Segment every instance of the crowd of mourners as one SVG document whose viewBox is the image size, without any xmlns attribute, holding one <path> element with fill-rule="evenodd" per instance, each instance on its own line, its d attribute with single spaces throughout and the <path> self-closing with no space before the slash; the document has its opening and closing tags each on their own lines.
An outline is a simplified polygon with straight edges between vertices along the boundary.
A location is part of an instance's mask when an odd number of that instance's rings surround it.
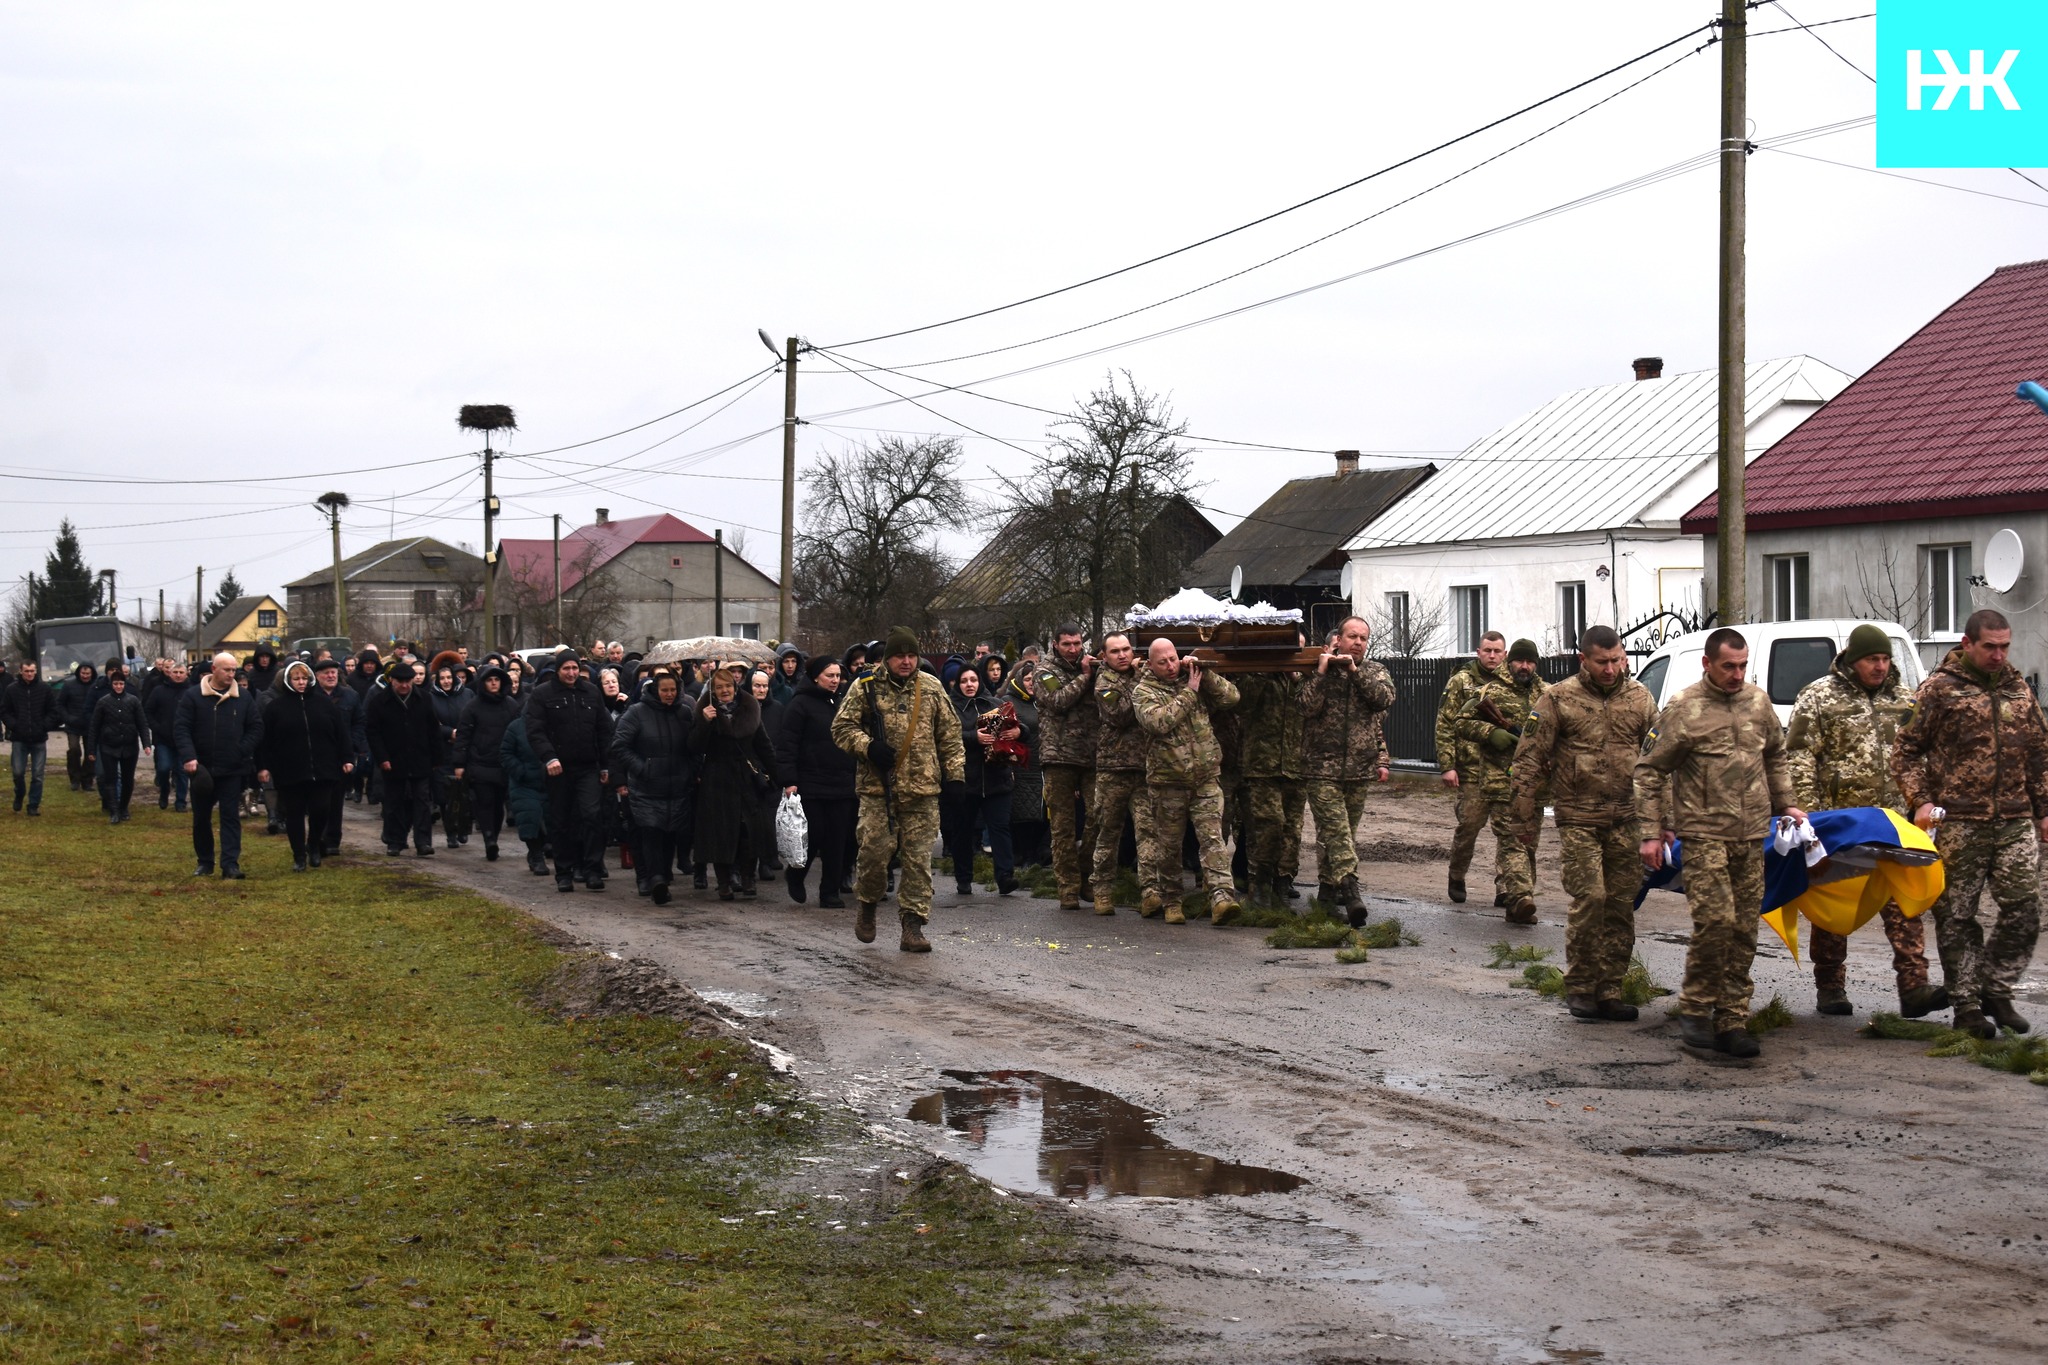
<svg viewBox="0 0 2048 1365">
<path fill-rule="evenodd" d="M 509 829 L 531 870 L 563 892 L 605 889 L 611 857 L 649 899 L 666 905 L 680 876 L 726 900 L 756 898 L 762 879 L 782 876 L 789 899 L 836 909 L 856 900 L 855 937 L 873 942 L 879 903 L 896 900 L 905 952 L 927 952 L 935 844 L 963 896 L 983 877 L 1006 896 L 1036 867 L 1063 909 L 1113 914 L 1128 870 L 1141 915 L 1181 924 L 1186 872 L 1194 872 L 1213 924 L 1236 923 L 1246 902 L 1297 902 L 1304 813 L 1315 820 L 1316 903 L 1358 927 L 1367 918 L 1356 837 L 1370 784 L 1389 780 L 1382 725 L 1396 692 L 1362 618 L 1348 617 L 1292 670 L 1224 676 L 1158 638 L 1109 631 L 1092 649 L 1078 624 L 1056 628 L 1047 648 L 929 655 L 911 630 L 810 657 L 787 643 L 754 663 L 712 658 L 651 662 L 618 643 L 470 657 L 466 649 L 299 656 L 217 654 L 202 671 L 172 659 L 81 664 L 56 688 L 25 661 L 0 692 L 17 812 L 39 815 L 49 743 L 59 736 L 72 789 L 95 790 L 111 825 L 128 820 L 141 761 L 152 765 L 159 809 L 190 813 L 196 876 L 242 877 L 242 819 L 288 839 L 295 871 L 306 872 L 341 850 L 345 803 L 379 807 L 383 852 L 425 857 L 477 841 L 493 862 Z M 1765 834 L 1814 810 L 1881 806 L 1933 831 L 1948 883 L 1933 911 L 1945 982 L 1930 982 L 1921 926 L 1893 905 L 1883 909 L 1903 1014 L 1953 1008 L 1957 1028 L 1984 1036 L 2029 1028 L 2011 1001 L 2039 934 L 2038 844 L 2048 837 L 2048 720 L 2012 665 L 2007 619 L 1984 609 L 1917 694 L 1905 688 L 1881 627 L 1859 626 L 1826 675 L 1801 692 L 1788 733 L 1748 674 L 1748 643 L 1732 628 L 1706 638 L 1701 680 L 1658 703 L 1635 680 L 1613 629 L 1587 628 L 1576 675 L 1552 687 L 1537 676 L 1535 644 L 1489 632 L 1438 705 L 1438 771 L 1459 793 L 1447 892 L 1460 903 L 1477 835 L 1490 824 L 1498 841 L 1493 902 L 1510 925 L 1535 922 L 1534 852 L 1543 815 L 1555 818 L 1568 896 L 1566 1006 L 1580 1020 L 1633 1020 L 1622 994 L 1644 879 L 1682 852 L 1693 927 L 1678 1015 L 1688 1045 L 1745 1056 Z M 1812 942 L 1820 1013 L 1847 1014 L 1845 938 L 1816 930 Z M 1987 889 L 1999 912 L 1989 927 L 1978 916 Z"/>
</svg>

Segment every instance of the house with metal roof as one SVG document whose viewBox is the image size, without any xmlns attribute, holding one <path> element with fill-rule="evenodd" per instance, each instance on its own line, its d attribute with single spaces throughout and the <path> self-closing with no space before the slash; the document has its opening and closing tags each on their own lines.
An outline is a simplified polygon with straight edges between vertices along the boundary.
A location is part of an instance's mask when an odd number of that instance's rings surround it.
<svg viewBox="0 0 2048 1365">
<path fill-rule="evenodd" d="M 1913 631 L 1925 666 L 1938 666 L 1975 608 L 1996 607 L 2014 623 L 2013 663 L 2035 679 L 2048 667 L 2048 634 L 2040 611 L 2048 579 L 2048 415 L 2014 393 L 2022 381 L 2048 381 L 2048 260 L 2002 266 L 1910 336 L 1748 468 L 1745 481 L 1746 597 L 1751 619 L 1780 621 L 1839 616 L 1892 620 Z M 1707 591 L 1714 594 L 1719 506 L 1710 489 L 1683 517 L 1683 530 L 1702 537 Z"/>
<path fill-rule="evenodd" d="M 1436 466 L 1424 464 L 1361 470 L 1359 450 L 1337 451 L 1332 474 L 1288 480 L 1188 568 L 1186 585 L 1227 596 L 1234 576 L 1240 580 L 1238 600 L 1248 603 L 1263 601 L 1283 609 L 1301 609 L 1311 637 L 1319 639 L 1352 609 L 1339 587 L 1349 543 L 1378 517 L 1433 474 Z"/>
<path fill-rule="evenodd" d="M 350 635 L 356 641 L 384 646 L 397 639 L 436 645 L 462 643 L 478 648 L 481 634 L 480 597 L 484 564 L 479 556 L 431 537 L 420 536 L 383 541 L 341 561 Z M 331 562 L 285 585 L 287 617 L 301 636 L 334 635 L 334 576 Z"/>
<path fill-rule="evenodd" d="M 269 594 L 241 596 L 229 602 L 203 625 L 199 633 L 197 657 L 204 660 L 221 651 L 230 651 L 246 661 L 259 645 L 280 646 L 290 625 L 290 614 Z"/>
<path fill-rule="evenodd" d="M 557 544 L 552 538 L 503 540 L 500 544 L 494 605 L 499 617 L 498 639 L 526 644 L 554 643 L 556 577 L 558 565 L 564 635 L 580 646 L 594 636 L 623 640 L 631 650 L 642 650 L 659 640 L 715 634 L 761 639 L 775 637 L 779 624 L 780 584 L 716 537 L 669 513 L 614 519 L 600 507 L 594 523 L 566 532 Z"/>
<path fill-rule="evenodd" d="M 1471 653 L 1488 629 L 1534 640 L 1546 654 L 1570 651 L 1587 624 L 1609 624 L 1624 632 L 1675 616 L 1696 616 L 1704 601 L 1700 541 L 1681 532 L 1680 519 L 1713 485 L 1716 475 L 1718 381 L 1714 370 L 1663 376 L 1661 359 L 1636 359 L 1635 380 L 1565 393 L 1473 443 L 1350 539 L 1353 609 L 1378 624 L 1376 634 L 1405 633 L 1414 654 Z M 1747 365 L 1744 445 L 1753 462 L 1849 384 L 1849 375 L 1809 356 L 1791 356 Z"/>
</svg>

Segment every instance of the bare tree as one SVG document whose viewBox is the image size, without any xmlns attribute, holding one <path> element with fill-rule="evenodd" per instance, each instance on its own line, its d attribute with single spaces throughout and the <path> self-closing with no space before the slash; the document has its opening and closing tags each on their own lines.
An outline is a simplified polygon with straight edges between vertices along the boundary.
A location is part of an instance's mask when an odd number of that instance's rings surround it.
<svg viewBox="0 0 2048 1365">
<path fill-rule="evenodd" d="M 1859 613 L 1870 619 L 1901 624 L 1911 631 L 1921 630 L 1925 612 L 1925 601 L 1917 575 L 1908 568 L 1902 568 L 1901 557 L 1891 545 L 1885 545 L 1875 565 L 1867 557 L 1857 556 L 1861 605 Z"/>
<path fill-rule="evenodd" d="M 939 534 L 969 521 L 974 513 L 957 473 L 960 445 L 954 438 L 886 436 L 874 443 L 823 460 L 805 472 L 803 524 L 795 549 L 796 595 L 803 603 L 808 629 L 837 637 L 852 634 L 870 638 L 899 623 L 922 631 L 928 623 L 928 602 L 950 572 L 950 564 L 939 548 Z"/>
<path fill-rule="evenodd" d="M 1371 632 L 1371 654 L 1378 659 L 1432 657 L 1439 653 L 1448 628 L 1448 606 L 1440 600 L 1418 609 L 1410 595 L 1400 593 L 1400 606 L 1384 595 L 1381 606 L 1365 613 Z"/>
<path fill-rule="evenodd" d="M 10 655 L 17 660 L 35 658 L 33 625 L 36 618 L 31 608 L 31 590 L 25 582 L 16 587 L 8 596 L 4 617 L 4 625 L 0 625 L 0 638 Z"/>
<path fill-rule="evenodd" d="M 992 514 L 1011 534 L 1048 548 L 1048 553 L 1023 557 L 1018 565 L 1038 581 L 1014 585 L 1020 595 L 1049 604 L 1066 598 L 1087 611 L 1094 638 L 1100 639 L 1110 604 L 1153 599 L 1176 588 L 1187 561 L 1159 551 L 1146 534 L 1166 502 L 1193 492 L 1192 455 L 1180 442 L 1185 430 L 1163 397 L 1142 390 L 1127 370 L 1081 400 L 1074 414 L 1048 428 L 1053 440 L 1022 478 L 1003 477 L 1003 496 Z"/>
<path fill-rule="evenodd" d="M 557 638 L 552 561 L 505 569 L 497 586 L 495 605 L 502 621 L 509 617 L 506 647 L 527 647 L 587 640 L 612 634 L 623 621 L 621 591 L 609 567 L 592 569 L 598 549 L 594 544 L 585 544 L 563 567 L 563 577 L 575 585 L 563 594 L 560 638 Z"/>
</svg>

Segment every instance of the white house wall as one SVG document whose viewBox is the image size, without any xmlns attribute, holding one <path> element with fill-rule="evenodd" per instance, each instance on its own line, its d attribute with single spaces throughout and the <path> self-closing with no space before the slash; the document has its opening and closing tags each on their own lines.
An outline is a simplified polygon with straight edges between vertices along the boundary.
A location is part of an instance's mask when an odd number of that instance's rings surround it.
<svg viewBox="0 0 2048 1365">
<path fill-rule="evenodd" d="M 1425 652 L 1455 654 L 1451 592 L 1454 587 L 1486 586 L 1489 625 L 1512 638 L 1530 637 L 1547 653 L 1566 652 L 1577 644 L 1561 639 L 1557 585 L 1574 580 L 1585 583 L 1587 624 L 1628 625 L 1663 608 L 1694 610 L 1700 603 L 1702 563 L 1698 540 L 1673 533 L 1622 533 L 1613 538 L 1576 536 L 1353 552 L 1353 610 L 1374 620 L 1384 611 L 1385 594 L 1404 591 L 1410 595 L 1411 619 L 1420 624 L 1427 611 L 1441 612 L 1445 631 Z"/>
</svg>

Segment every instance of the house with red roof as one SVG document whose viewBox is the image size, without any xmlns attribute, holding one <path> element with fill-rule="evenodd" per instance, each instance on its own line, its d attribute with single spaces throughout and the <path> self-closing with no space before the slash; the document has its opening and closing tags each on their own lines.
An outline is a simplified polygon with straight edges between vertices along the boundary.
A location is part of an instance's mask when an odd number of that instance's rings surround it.
<svg viewBox="0 0 2048 1365">
<path fill-rule="evenodd" d="M 2048 593 L 2048 414 L 2014 395 L 2022 380 L 2048 381 L 2048 260 L 2001 267 L 1912 335 L 1747 467 L 1745 497 L 1748 603 L 1752 618 L 1775 621 L 1844 616 L 1896 621 L 1913 632 L 1924 663 L 1932 667 L 1953 647 L 1971 610 L 1992 606 L 2007 615 L 2014 627 L 2013 662 L 2032 680 L 2048 666 L 2043 600 Z M 1684 532 L 1705 537 L 1706 600 L 1714 600 L 1719 501 L 1709 494 L 1681 518 Z M 2013 530 L 2022 551 L 2021 572 L 2004 590 L 1985 571 L 1992 537 Z"/>
<path fill-rule="evenodd" d="M 557 565 L 564 636 L 581 647 L 595 637 L 620 640 L 636 652 L 660 640 L 718 633 L 756 639 L 774 636 L 778 623 L 780 584 L 720 540 L 672 514 L 662 513 L 614 520 L 600 507 L 595 522 L 563 534 L 558 545 L 551 539 L 505 539 L 499 548 L 495 597 L 499 639 L 526 645 L 556 644 L 554 628 Z"/>
</svg>

